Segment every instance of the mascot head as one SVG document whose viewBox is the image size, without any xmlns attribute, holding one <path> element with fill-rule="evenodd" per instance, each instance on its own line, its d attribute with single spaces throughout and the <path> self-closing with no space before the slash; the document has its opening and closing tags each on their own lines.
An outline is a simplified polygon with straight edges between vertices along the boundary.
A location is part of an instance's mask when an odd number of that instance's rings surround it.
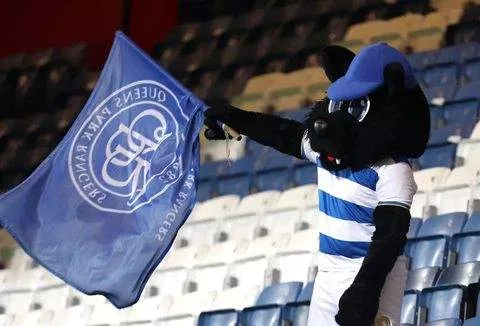
<svg viewBox="0 0 480 326">
<path fill-rule="evenodd" d="M 332 84 L 328 89 L 326 98 L 316 103 L 306 120 L 307 132 L 313 150 L 319 153 L 323 167 L 333 171 L 345 168 L 360 169 L 387 158 L 400 159 L 416 158 L 423 154 L 428 141 L 430 124 L 428 103 L 414 76 L 412 68 L 403 54 L 386 44 L 378 43 L 363 48 L 356 56 L 348 49 L 338 46 L 328 46 L 321 53 L 323 67 Z"/>
</svg>

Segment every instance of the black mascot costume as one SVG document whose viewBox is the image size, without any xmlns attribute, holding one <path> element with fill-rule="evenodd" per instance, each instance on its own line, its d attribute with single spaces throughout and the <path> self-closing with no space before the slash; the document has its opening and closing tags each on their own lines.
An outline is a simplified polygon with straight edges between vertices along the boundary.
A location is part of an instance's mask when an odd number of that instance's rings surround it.
<svg viewBox="0 0 480 326">
<path fill-rule="evenodd" d="M 207 139 L 224 139 L 225 135 L 219 123 L 224 124 L 260 143 L 287 154 L 312 161 L 318 168 L 319 206 L 319 262 L 309 314 L 309 326 L 371 326 L 375 320 L 388 318 L 391 325 L 399 325 L 401 305 L 407 272 L 407 263 L 403 252 L 411 216 L 409 210 L 416 187 L 408 158 L 418 158 L 425 150 L 429 134 L 429 111 L 428 104 L 408 62 L 403 54 L 383 42 L 365 47 L 356 56 L 350 51 L 340 46 L 328 46 L 321 53 L 323 67 L 332 84 L 327 92 L 327 97 L 314 105 L 303 123 L 265 114 L 245 111 L 229 106 L 213 107 L 207 110 L 205 123 L 208 128 L 205 133 Z"/>
</svg>

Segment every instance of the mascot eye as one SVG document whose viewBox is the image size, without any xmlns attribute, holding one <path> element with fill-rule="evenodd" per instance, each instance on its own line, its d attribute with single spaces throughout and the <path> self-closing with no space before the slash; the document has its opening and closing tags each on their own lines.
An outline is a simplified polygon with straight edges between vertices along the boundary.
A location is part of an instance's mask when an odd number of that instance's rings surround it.
<svg viewBox="0 0 480 326">
<path fill-rule="evenodd" d="M 368 97 L 367 97 L 356 100 L 351 101 L 348 109 L 348 113 L 352 115 L 360 122 L 364 119 L 368 112 L 370 107 L 370 101 Z"/>
<path fill-rule="evenodd" d="M 368 113 L 370 106 L 370 101 L 368 97 L 358 99 L 349 101 L 329 101 L 328 112 L 331 113 L 341 110 L 347 112 L 356 118 L 360 122 L 365 118 Z"/>
</svg>

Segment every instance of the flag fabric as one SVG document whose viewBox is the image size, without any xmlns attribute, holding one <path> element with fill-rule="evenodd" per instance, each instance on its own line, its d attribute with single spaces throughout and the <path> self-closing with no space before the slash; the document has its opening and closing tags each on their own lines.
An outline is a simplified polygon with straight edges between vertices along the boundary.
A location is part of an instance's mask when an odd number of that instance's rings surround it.
<svg viewBox="0 0 480 326">
<path fill-rule="evenodd" d="M 0 197 L 0 221 L 30 256 L 55 275 L 84 293 L 103 295 L 119 309 L 134 304 L 139 298 L 148 278 L 169 250 L 178 230 L 191 212 L 196 200 L 196 183 L 199 167 L 199 145 L 198 136 L 203 123 L 205 105 L 136 46 L 122 32 L 117 32 L 112 48 L 96 86 L 87 102 L 65 137 L 55 149 L 25 181 Z"/>
</svg>

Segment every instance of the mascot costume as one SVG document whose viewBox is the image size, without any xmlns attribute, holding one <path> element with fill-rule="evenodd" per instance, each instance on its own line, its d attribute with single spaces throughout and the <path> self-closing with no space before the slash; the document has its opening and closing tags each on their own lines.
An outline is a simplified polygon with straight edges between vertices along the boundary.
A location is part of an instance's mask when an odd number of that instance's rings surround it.
<svg viewBox="0 0 480 326">
<path fill-rule="evenodd" d="M 319 262 L 309 313 L 309 326 L 371 326 L 375 321 L 389 319 L 391 325 L 399 325 L 401 305 L 407 272 L 407 261 L 403 253 L 411 216 L 409 210 L 416 186 L 408 159 L 419 157 L 425 150 L 429 134 L 429 110 L 427 101 L 415 78 L 411 67 L 403 54 L 383 42 L 364 47 L 357 55 L 340 46 L 328 46 L 321 53 L 324 71 L 332 83 L 327 92 L 327 97 L 314 105 L 303 123 L 272 115 L 244 111 L 228 105 L 210 108 L 206 112 L 206 138 L 211 139 L 226 139 L 220 122 L 260 143 L 292 156 L 309 160 L 318 166 L 319 208 Z"/>
</svg>

